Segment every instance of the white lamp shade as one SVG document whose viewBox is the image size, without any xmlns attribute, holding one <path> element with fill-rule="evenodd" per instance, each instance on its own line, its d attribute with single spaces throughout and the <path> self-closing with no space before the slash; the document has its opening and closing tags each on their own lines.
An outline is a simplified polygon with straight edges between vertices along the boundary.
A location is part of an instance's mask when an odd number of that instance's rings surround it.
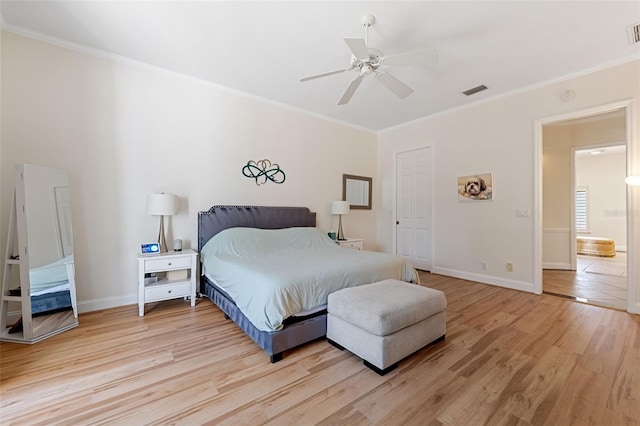
<svg viewBox="0 0 640 426">
<path fill-rule="evenodd" d="M 157 193 L 155 194 L 147 194 L 147 204 L 146 211 L 148 215 L 168 216 L 177 214 L 177 196 L 172 194 Z"/>
<path fill-rule="evenodd" d="M 628 176 L 627 178 L 626 176 L 625 182 L 626 184 L 636 186 L 640 186 L 640 176 Z"/>
<path fill-rule="evenodd" d="M 346 201 L 333 201 L 332 204 L 331 210 L 331 214 L 337 215 L 341 215 L 348 214 L 350 209 L 350 204 Z"/>
</svg>

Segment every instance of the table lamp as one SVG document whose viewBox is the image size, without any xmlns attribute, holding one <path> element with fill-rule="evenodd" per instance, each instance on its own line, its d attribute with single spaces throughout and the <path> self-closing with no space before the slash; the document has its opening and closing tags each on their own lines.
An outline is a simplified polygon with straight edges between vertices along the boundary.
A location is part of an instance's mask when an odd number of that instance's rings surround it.
<svg viewBox="0 0 640 426">
<path fill-rule="evenodd" d="M 147 206 L 146 210 L 148 215 L 160 216 L 160 225 L 158 238 L 158 242 L 160 246 L 160 253 L 168 252 L 166 243 L 164 227 L 164 216 L 176 215 L 177 211 L 177 196 L 172 194 L 158 193 L 147 195 Z"/>
<path fill-rule="evenodd" d="M 349 202 L 345 201 L 333 201 L 332 204 L 331 213 L 334 215 L 339 215 L 339 226 L 338 231 L 337 240 L 344 241 L 345 239 L 342 228 L 342 215 L 349 213 L 350 207 Z"/>
</svg>

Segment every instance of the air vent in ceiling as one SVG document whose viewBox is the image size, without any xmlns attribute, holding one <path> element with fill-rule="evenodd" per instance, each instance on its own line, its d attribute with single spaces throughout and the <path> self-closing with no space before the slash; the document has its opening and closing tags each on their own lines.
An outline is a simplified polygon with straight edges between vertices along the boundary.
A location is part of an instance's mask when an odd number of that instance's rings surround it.
<svg viewBox="0 0 640 426">
<path fill-rule="evenodd" d="M 467 96 L 469 96 L 475 94 L 482 91 L 487 90 L 487 87 L 484 85 L 479 85 L 479 86 L 472 88 L 463 92 L 461 92 Z"/>
<path fill-rule="evenodd" d="M 638 24 L 631 25 L 627 28 L 628 32 L 629 42 L 632 44 L 640 43 L 640 23 L 636 23 Z"/>
</svg>

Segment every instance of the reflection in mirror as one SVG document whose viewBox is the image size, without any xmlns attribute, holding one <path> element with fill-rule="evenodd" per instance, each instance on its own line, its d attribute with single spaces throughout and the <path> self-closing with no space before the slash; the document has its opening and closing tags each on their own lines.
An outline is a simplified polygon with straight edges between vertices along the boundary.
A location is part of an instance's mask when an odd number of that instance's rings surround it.
<svg viewBox="0 0 640 426">
<path fill-rule="evenodd" d="M 348 201 L 351 209 L 366 209 L 370 210 L 372 207 L 372 178 L 343 174 L 343 200 Z"/>
<path fill-rule="evenodd" d="M 70 197 L 69 192 L 69 176 L 66 170 L 24 164 L 25 218 L 27 237 L 29 276 L 29 282 L 33 328 L 33 336 L 36 337 L 76 322 L 77 312 L 75 308 L 75 288 L 71 289 L 73 281 L 73 246 Z"/>
<path fill-rule="evenodd" d="M 6 308 L 4 300 L 9 299 L 11 303 L 20 302 L 22 316 L 8 328 L 7 332 L 2 333 L 3 340 L 22 341 L 32 343 L 78 325 L 75 285 L 72 230 L 68 172 L 64 170 L 24 164 L 16 166 L 15 214 L 17 218 L 14 231 L 9 230 L 16 235 L 20 251 L 10 250 L 21 255 L 10 257 L 6 265 L 19 266 L 19 288 L 3 284 L 4 288 L 3 305 L 4 310 L 2 322 L 6 323 Z"/>
</svg>

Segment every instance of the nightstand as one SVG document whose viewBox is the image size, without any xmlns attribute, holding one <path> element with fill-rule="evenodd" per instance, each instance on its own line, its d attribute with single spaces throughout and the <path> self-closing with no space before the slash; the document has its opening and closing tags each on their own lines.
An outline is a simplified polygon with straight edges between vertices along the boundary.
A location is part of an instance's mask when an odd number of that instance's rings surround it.
<svg viewBox="0 0 640 426">
<path fill-rule="evenodd" d="M 197 259 L 198 253 L 190 249 L 177 252 L 170 252 L 153 255 L 138 255 L 139 267 L 139 316 L 144 316 L 144 304 L 147 303 L 183 297 L 190 297 L 191 306 L 195 306 L 196 295 Z M 145 279 L 145 275 L 157 274 L 157 279 L 149 278 Z"/>
<path fill-rule="evenodd" d="M 341 247 L 345 248 L 349 248 L 359 250 L 363 250 L 363 239 L 346 239 L 344 240 L 336 240 L 336 243 Z"/>
</svg>

